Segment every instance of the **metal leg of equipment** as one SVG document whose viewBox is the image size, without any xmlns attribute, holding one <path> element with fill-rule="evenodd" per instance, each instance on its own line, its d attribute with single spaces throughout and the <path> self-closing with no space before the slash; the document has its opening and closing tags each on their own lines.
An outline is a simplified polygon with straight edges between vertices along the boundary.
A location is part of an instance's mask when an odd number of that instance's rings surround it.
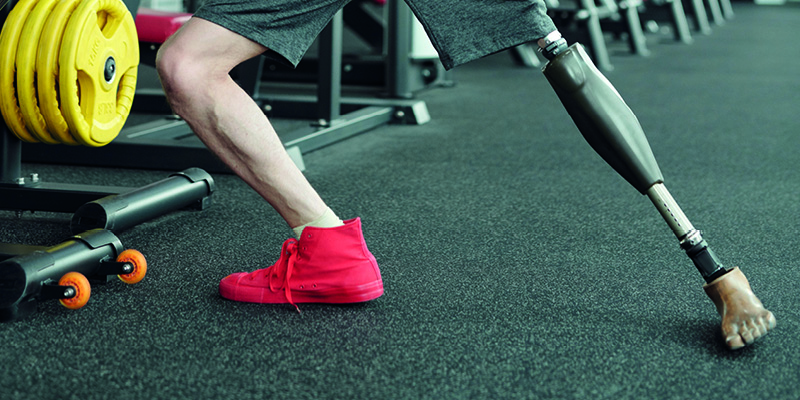
<svg viewBox="0 0 800 400">
<path fill-rule="evenodd" d="M 711 18 L 715 25 L 720 26 L 725 24 L 725 20 L 722 9 L 721 4 L 719 0 L 707 0 L 708 9 L 711 15 Z"/>
<path fill-rule="evenodd" d="M 562 34 L 570 38 L 570 42 L 579 42 L 585 45 L 597 67 L 604 71 L 612 71 L 614 67 L 611 62 L 602 25 L 602 19 L 606 17 L 602 14 L 593 0 L 575 0 L 577 1 L 557 2 L 549 7 L 549 14 Z"/>
<path fill-rule="evenodd" d="M 390 14 L 386 86 L 387 98 L 360 97 L 341 97 L 341 78 L 342 62 L 341 41 L 343 22 L 340 11 L 320 36 L 320 64 L 317 96 L 305 94 L 267 95 L 256 94 L 255 99 L 260 103 L 267 114 L 271 116 L 298 119 L 317 119 L 311 126 L 281 135 L 284 145 L 288 148 L 297 147 L 301 153 L 306 153 L 387 123 L 423 124 L 430 120 L 425 102 L 413 99 L 408 83 L 408 57 L 410 46 L 408 34 L 411 22 L 410 10 L 401 2 L 389 2 Z M 315 103 L 317 111 L 313 114 Z"/>
<path fill-rule="evenodd" d="M 705 5 L 703 0 L 687 0 L 690 6 L 686 8 L 687 14 L 691 16 L 691 18 L 695 25 L 695 30 L 702 34 L 707 35 L 712 32 L 707 12 L 706 11 Z"/>
<path fill-rule="evenodd" d="M 656 2 L 647 2 L 640 17 L 646 25 L 655 22 L 657 27 L 660 22 L 664 22 L 669 24 L 671 28 L 671 32 L 675 40 L 687 44 L 694 43 L 686 13 L 684 9 L 682 0 L 661 0 Z"/>
</svg>

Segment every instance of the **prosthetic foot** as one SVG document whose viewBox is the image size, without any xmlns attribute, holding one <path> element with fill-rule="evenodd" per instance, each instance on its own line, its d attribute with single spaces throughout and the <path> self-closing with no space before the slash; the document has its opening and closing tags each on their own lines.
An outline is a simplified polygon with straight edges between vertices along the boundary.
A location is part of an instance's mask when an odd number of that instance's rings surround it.
<svg viewBox="0 0 800 400">
<path fill-rule="evenodd" d="M 582 46 L 577 43 L 569 46 L 557 31 L 540 40 L 541 51 L 549 61 L 542 71 L 581 133 L 594 150 L 619 174 L 641 193 L 648 196 L 677 237 L 681 247 L 692 261 L 707 283 L 705 290 L 716 306 L 722 318 L 722 330 L 729 348 L 737 348 L 749 344 L 775 326 L 775 318 L 754 295 L 746 279 L 739 269 L 726 270 L 701 235 L 700 231 L 694 228 L 664 185 L 664 180 L 639 121 L 613 86 L 594 65 Z"/>
<path fill-rule="evenodd" d="M 722 318 L 722 325 L 721 330 L 727 346 L 731 349 L 737 349 L 751 344 L 757 339 L 765 335 L 776 326 L 776 320 L 773 314 L 764 308 L 761 302 L 752 291 L 748 281 L 738 267 L 704 286 L 704 290 L 716 306 L 718 312 Z"/>
</svg>

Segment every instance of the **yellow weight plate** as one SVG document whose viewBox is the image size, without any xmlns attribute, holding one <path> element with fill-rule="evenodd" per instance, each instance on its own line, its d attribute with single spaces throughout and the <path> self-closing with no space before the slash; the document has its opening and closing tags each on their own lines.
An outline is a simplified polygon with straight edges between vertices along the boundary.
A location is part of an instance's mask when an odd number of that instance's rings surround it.
<svg viewBox="0 0 800 400">
<path fill-rule="evenodd" d="M 0 110 L 9 129 L 22 141 L 34 143 L 39 141 L 27 131 L 22 113 L 21 113 L 17 99 L 15 84 L 16 56 L 21 32 L 29 14 L 39 0 L 20 0 L 8 15 L 4 24 L 0 37 L 0 84 Z"/>
<path fill-rule="evenodd" d="M 40 111 L 45 120 L 49 132 L 62 143 L 72 145 L 80 145 L 71 134 L 67 123 L 60 107 L 59 80 L 59 57 L 63 35 L 70 17 L 79 4 L 81 0 L 60 0 L 55 6 L 48 17 L 40 37 L 40 42 L 47 45 L 39 47 L 37 58 L 37 80 L 38 96 Z"/>
<path fill-rule="evenodd" d="M 19 43 L 16 62 L 18 67 L 16 73 L 17 82 L 16 86 L 20 110 L 24 116 L 24 120 L 29 133 L 36 137 L 40 142 L 50 144 L 59 144 L 60 140 L 49 133 L 45 119 L 40 111 L 37 92 L 37 69 L 36 60 L 39 46 L 47 46 L 53 44 L 39 41 L 46 19 L 56 4 L 56 0 L 40 0 L 30 13 L 23 27 Z"/>
<path fill-rule="evenodd" d="M 83 145 L 96 147 L 108 144 L 119 134 L 129 114 L 135 90 L 139 57 L 138 38 L 134 21 L 125 4 L 120 0 L 84 0 L 76 9 L 68 22 L 61 47 L 59 77 L 61 107 L 73 136 Z"/>
</svg>

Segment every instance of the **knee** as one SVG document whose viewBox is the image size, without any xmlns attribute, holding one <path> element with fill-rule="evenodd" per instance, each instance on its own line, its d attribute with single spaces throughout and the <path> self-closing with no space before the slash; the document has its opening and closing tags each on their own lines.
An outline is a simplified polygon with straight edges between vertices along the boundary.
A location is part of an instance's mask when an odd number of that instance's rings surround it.
<svg viewBox="0 0 800 400">
<path fill-rule="evenodd" d="M 159 50 L 156 57 L 156 68 L 167 99 L 174 112 L 182 116 L 187 107 L 191 104 L 195 104 L 214 101 L 216 92 L 221 84 L 225 84 L 230 78 L 225 68 L 218 61 L 196 53 L 192 48 L 185 48 L 178 44 L 172 44 L 169 39 Z"/>
<path fill-rule="evenodd" d="M 207 84 L 198 84 L 198 82 L 209 82 L 208 73 L 203 62 L 199 61 L 192 52 L 175 45 L 171 45 L 168 40 L 158 51 L 156 59 L 156 68 L 167 100 L 173 112 L 185 118 L 193 106 L 204 101 L 209 98 L 208 90 L 211 90 Z"/>
<path fill-rule="evenodd" d="M 190 82 L 197 77 L 193 75 L 200 73 L 193 68 L 190 56 L 181 51 L 179 47 L 171 46 L 167 41 L 159 50 L 156 57 L 156 69 L 167 97 L 171 100 L 182 95 L 187 95 L 192 88 Z"/>
</svg>

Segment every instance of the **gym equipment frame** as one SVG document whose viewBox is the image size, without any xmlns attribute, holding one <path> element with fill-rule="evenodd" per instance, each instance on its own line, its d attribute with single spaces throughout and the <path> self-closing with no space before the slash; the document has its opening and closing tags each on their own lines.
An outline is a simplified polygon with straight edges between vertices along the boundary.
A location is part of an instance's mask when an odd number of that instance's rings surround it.
<svg viewBox="0 0 800 400">
<path fill-rule="evenodd" d="M 112 280 L 114 275 L 127 284 L 136 284 L 144 278 L 147 270 L 147 262 L 141 253 L 132 249 L 125 250 L 117 237 L 110 231 L 102 229 L 94 229 L 75 236 L 57 245 L 49 247 L 0 244 L 0 322 L 9 322 L 21 319 L 35 312 L 39 302 L 58 299 L 62 305 L 70 309 L 82 308 L 88 302 L 91 292 L 91 284 L 105 284 Z"/>
<path fill-rule="evenodd" d="M 302 158 L 304 154 L 388 123 L 423 124 L 431 119 L 424 101 L 412 99 L 411 86 L 409 79 L 410 57 L 410 33 L 413 15 L 402 0 L 388 1 L 388 42 L 386 72 L 386 98 L 343 97 L 341 84 L 342 54 L 343 12 L 339 12 L 319 36 L 319 71 L 316 95 L 298 94 L 260 94 L 264 57 L 257 57 L 234 69 L 238 83 L 256 100 L 268 117 L 307 120 L 312 121 L 308 126 L 279 134 L 285 147 L 301 170 L 305 168 Z M 180 169 L 190 165 L 212 172 L 230 172 L 196 137 L 187 124 L 179 118 L 172 116 L 136 126 L 126 126 L 114 141 L 101 149 L 88 149 L 77 147 L 55 150 L 47 146 L 25 146 L 24 161 L 29 162 L 164 169 Z M 137 92 L 134 105 L 143 103 L 164 104 L 163 92 L 152 96 Z M 137 154 L 136 161 L 121 155 Z"/>
<path fill-rule="evenodd" d="M 16 244 L 0 243 L 0 300 L 0 321 L 13 320 L 35 312 L 37 300 L 59 299 L 67 308 L 81 308 L 87 300 L 91 289 L 87 276 L 97 281 L 108 280 L 109 275 L 118 275 L 126 283 L 136 283 L 143 277 L 146 270 L 146 262 L 140 252 L 124 250 L 112 230 L 120 231 L 175 210 L 190 207 L 203 209 L 210 204 L 210 196 L 214 190 L 214 180 L 200 168 L 190 168 L 162 180 L 140 188 L 54 183 L 42 181 L 36 173 L 26 178 L 22 176 L 22 139 L 2 120 L 0 124 L 0 209 L 20 212 L 27 211 L 39 211 L 73 213 L 70 228 L 76 236 L 58 245 L 49 248 Z M 0 21 L 5 22 L 17 1 L 13 1 L 0 10 Z M 15 103 L 16 89 L 12 88 L 4 100 Z M 81 16 L 79 22 L 90 20 L 98 13 L 90 9 L 87 17 Z M 17 44 L 9 38 L 8 48 L 15 53 Z M 23 119 L 31 119 L 40 115 L 13 114 Z M 84 93 L 83 100 L 90 102 L 97 99 L 86 97 L 93 95 Z"/>
</svg>

